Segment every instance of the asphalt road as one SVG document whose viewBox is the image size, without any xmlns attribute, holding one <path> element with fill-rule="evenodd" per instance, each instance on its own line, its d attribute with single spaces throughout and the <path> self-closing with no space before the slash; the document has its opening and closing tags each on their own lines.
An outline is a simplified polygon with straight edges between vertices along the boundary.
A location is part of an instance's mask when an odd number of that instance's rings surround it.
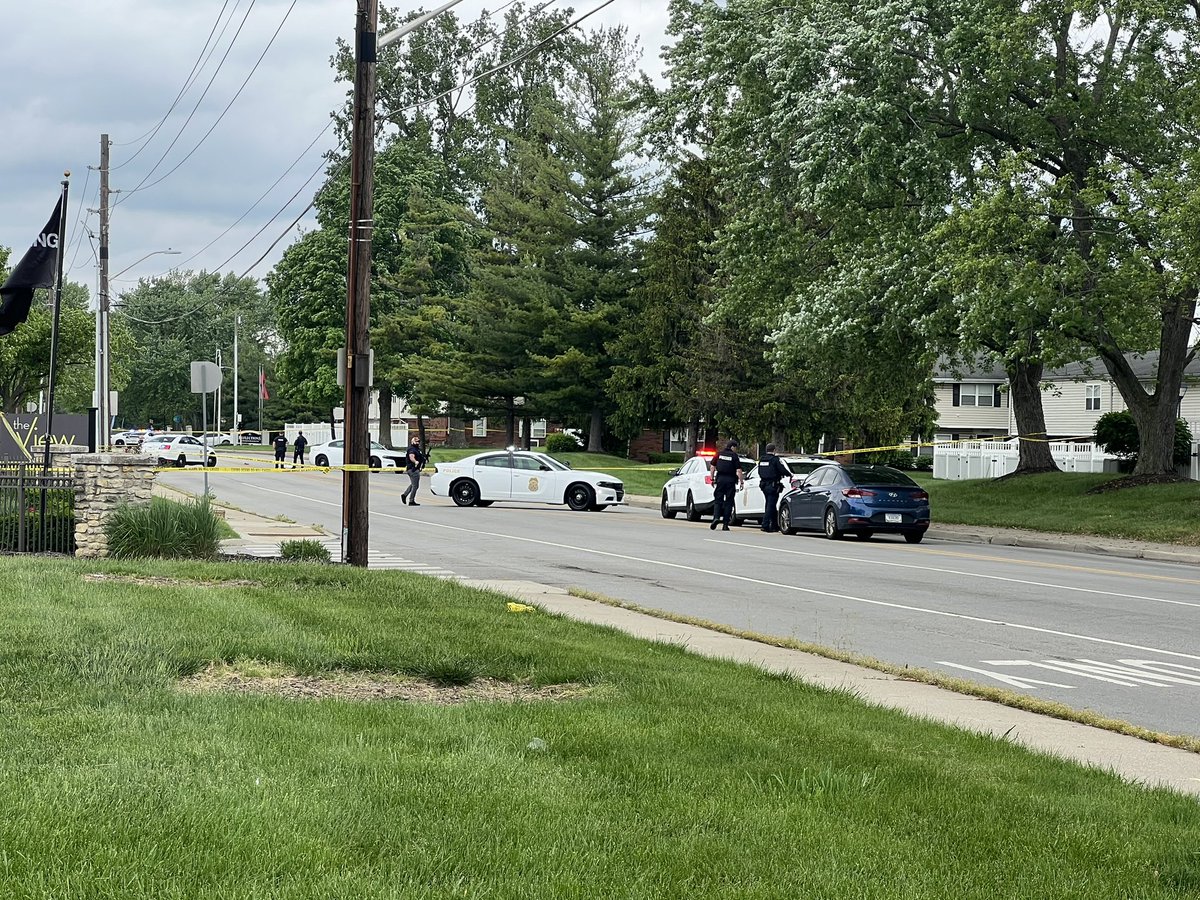
<svg viewBox="0 0 1200 900">
<path fill-rule="evenodd" d="M 1167 732 L 1200 736 L 1200 571 L 1175 564 L 1012 547 L 970 545 L 931 540 L 915 547 L 896 537 L 831 542 L 822 536 L 764 534 L 752 527 L 712 532 L 707 524 L 663 519 L 656 510 L 625 507 L 580 514 L 558 507 L 498 503 L 487 509 L 458 509 L 448 499 L 431 497 L 424 479 L 417 509 L 399 504 L 407 479 L 400 474 L 372 475 L 370 549 L 431 565 L 470 579 L 528 580 L 563 587 L 581 587 L 650 607 L 694 616 L 750 631 L 816 643 L 897 664 L 920 667 L 1062 703 Z M 217 497 L 250 511 L 321 525 L 335 535 L 341 531 L 341 474 L 212 473 L 209 486 Z M 160 475 L 166 483 L 199 493 L 203 476 L 198 470 Z"/>
</svg>

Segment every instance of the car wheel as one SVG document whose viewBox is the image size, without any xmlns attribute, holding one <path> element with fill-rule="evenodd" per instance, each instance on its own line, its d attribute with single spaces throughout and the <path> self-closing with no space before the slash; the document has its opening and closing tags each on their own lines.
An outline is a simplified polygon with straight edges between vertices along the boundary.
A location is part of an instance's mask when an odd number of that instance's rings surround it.
<svg viewBox="0 0 1200 900">
<path fill-rule="evenodd" d="M 920 544 L 925 535 L 925 531 L 918 531 L 916 532 L 905 532 L 904 537 L 907 542 L 911 544 Z"/>
<path fill-rule="evenodd" d="M 571 510 L 578 511 L 586 511 L 594 504 L 595 496 L 591 486 L 584 484 L 577 483 L 568 487 L 566 494 L 566 503 Z"/>
<path fill-rule="evenodd" d="M 780 530 L 785 534 L 790 535 L 794 535 L 797 529 L 792 525 L 790 509 L 786 503 L 780 509 L 778 513 L 778 523 Z"/>
<path fill-rule="evenodd" d="M 369 459 L 369 468 L 374 469 L 380 469 L 382 465 L 380 458 L 376 456 L 371 456 Z"/>
<path fill-rule="evenodd" d="M 855 537 L 861 541 L 867 541 L 873 538 L 874 532 L 870 530 L 862 530 L 855 532 Z"/>
<path fill-rule="evenodd" d="M 455 504 L 460 507 L 469 507 L 474 505 L 479 502 L 479 490 L 476 483 L 468 479 L 464 479 L 454 483 L 451 487 L 450 494 Z"/>
<path fill-rule="evenodd" d="M 159 457 L 157 461 L 157 467 L 162 468 L 169 466 L 176 465 L 175 461 L 171 461 L 161 457 Z"/>
<path fill-rule="evenodd" d="M 121 439 L 117 439 L 114 443 L 115 446 L 123 446 L 125 445 L 125 441 Z"/>
<path fill-rule="evenodd" d="M 186 465 L 186 455 L 180 454 L 175 462 L 175 466 L 179 468 L 184 468 Z"/>
<path fill-rule="evenodd" d="M 225 439 L 220 442 L 221 447 L 222 446 L 227 446 L 231 445 L 231 441 L 227 439 Z"/>
<path fill-rule="evenodd" d="M 324 455 L 317 455 L 314 460 L 314 464 L 319 467 L 328 467 L 328 458 Z"/>
<path fill-rule="evenodd" d="M 832 507 L 826 509 L 824 520 L 824 532 L 827 538 L 834 540 L 840 539 L 843 533 L 838 527 L 836 510 Z"/>
<path fill-rule="evenodd" d="M 212 468 L 216 467 L 217 463 L 217 459 L 214 457 L 210 457 L 206 463 L 207 467 Z"/>
<path fill-rule="evenodd" d="M 685 517 L 687 521 L 694 522 L 700 521 L 701 515 L 694 505 L 692 494 L 689 492 L 687 496 L 685 508 Z"/>
<path fill-rule="evenodd" d="M 660 511 L 663 518 L 670 519 L 674 519 L 678 511 L 672 510 L 668 507 L 668 500 L 666 492 L 664 490 L 660 503 Z"/>
</svg>

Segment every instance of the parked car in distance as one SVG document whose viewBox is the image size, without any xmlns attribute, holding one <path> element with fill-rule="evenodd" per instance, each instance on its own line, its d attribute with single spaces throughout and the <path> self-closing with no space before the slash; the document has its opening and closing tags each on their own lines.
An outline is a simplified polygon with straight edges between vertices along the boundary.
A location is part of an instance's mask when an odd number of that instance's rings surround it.
<svg viewBox="0 0 1200 900">
<path fill-rule="evenodd" d="M 610 505 L 625 504 L 623 482 L 605 473 L 577 470 L 547 454 L 532 451 L 496 450 L 474 455 L 455 462 L 438 463 L 430 485 L 431 494 L 449 497 L 460 507 L 488 506 L 497 501 L 512 501 L 563 504 L 576 511 L 602 511 Z"/>
<path fill-rule="evenodd" d="M 743 489 L 735 493 L 733 523 L 738 526 L 747 520 L 761 521 L 765 508 L 764 495 L 761 489 L 757 463 L 747 474 Z M 784 494 L 791 490 L 798 489 L 807 476 L 820 467 L 832 464 L 832 460 L 821 457 L 795 456 L 786 456 L 780 455 L 780 459 L 791 473 L 789 477 L 781 480 L 779 499 L 780 504 Z"/>
<path fill-rule="evenodd" d="M 713 479 L 708 470 L 709 462 L 713 455 L 712 451 L 702 451 L 672 472 L 664 485 L 660 500 L 660 513 L 665 518 L 673 519 L 682 510 L 687 521 L 699 521 L 702 516 L 712 512 L 714 502 Z M 747 473 L 757 465 L 753 459 L 742 458 L 742 468 Z"/>
<path fill-rule="evenodd" d="M 828 538 L 837 539 L 849 532 L 863 541 L 878 533 L 900 533 L 910 543 L 920 543 L 930 523 L 929 496 L 925 489 L 899 470 L 884 466 L 830 464 L 817 469 L 809 475 L 799 489 L 787 492 L 781 500 L 779 514 L 779 529 L 788 535 L 800 530 L 822 530 Z"/>
<path fill-rule="evenodd" d="M 190 465 L 206 465 L 211 468 L 216 465 L 217 457 L 210 447 L 205 462 L 205 448 L 202 440 L 192 435 L 167 433 L 155 435 L 144 440 L 141 446 L 141 453 L 157 456 L 159 466 L 171 465 L 182 467 Z"/>
<path fill-rule="evenodd" d="M 313 465 L 320 467 L 344 466 L 344 439 L 337 439 L 315 445 L 308 445 L 307 452 Z M 404 450 L 392 450 L 375 441 L 371 441 L 368 462 L 369 467 L 373 469 L 390 468 L 403 468 L 407 456 Z"/>
<path fill-rule="evenodd" d="M 137 429 L 116 432 L 112 436 L 112 441 L 114 446 L 135 446 L 141 444 L 144 434 L 143 430 Z"/>
</svg>

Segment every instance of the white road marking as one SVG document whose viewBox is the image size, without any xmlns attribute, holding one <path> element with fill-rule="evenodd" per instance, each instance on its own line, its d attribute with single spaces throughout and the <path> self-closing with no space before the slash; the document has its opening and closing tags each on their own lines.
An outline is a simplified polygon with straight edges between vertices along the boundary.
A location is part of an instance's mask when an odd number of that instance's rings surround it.
<svg viewBox="0 0 1200 900">
<path fill-rule="evenodd" d="M 1033 685 L 1041 685 L 1074 690 L 1074 686 L 1028 678 L 1014 676 L 975 667 L 939 660 L 936 664 L 984 675 L 1011 686 L 1026 689 L 1035 689 Z"/>
<path fill-rule="evenodd" d="M 1200 687 L 1200 668 L 1174 663 L 1149 660 L 1121 659 L 1112 663 L 1082 658 L 1074 660 L 981 660 L 982 665 L 1008 668 L 1013 667 L 1038 668 L 1129 687 L 1145 686 L 1163 688 L 1177 686 Z M 938 664 L 983 674 L 1007 684 L 1020 686 L 1019 682 L 1028 682 L 1068 688 L 1072 686 L 1037 680 L 940 660 Z"/>
<path fill-rule="evenodd" d="M 478 536 L 485 536 L 565 550 L 704 574 L 736 581 L 828 598 L 924 614 L 1037 633 L 1200 661 L 1200 655 L 1191 654 L 1036 626 L 911 605 L 841 594 L 802 587 L 671 562 L 644 558 L 591 548 L 564 544 L 511 534 L 490 532 L 422 520 L 421 525 L 426 528 L 435 528 Z M 340 503 L 319 500 L 266 488 L 257 488 L 299 500 L 340 507 Z M 374 516 L 403 521 L 412 521 L 404 517 L 374 511 Z M 736 542 L 728 542 L 741 546 L 747 546 Z"/>
<path fill-rule="evenodd" d="M 866 564 L 949 574 L 1059 590 L 1108 596 L 1119 598 L 1200 608 L 1200 602 L 1194 602 L 1122 593 L 1104 590 L 1046 583 L 1002 576 L 907 563 L 901 563 L 875 559 L 844 556 L 824 553 L 815 553 L 776 547 L 766 547 L 734 541 L 708 540 L 716 543 L 733 544 L 747 549 L 850 562 L 861 565 Z"/>
</svg>

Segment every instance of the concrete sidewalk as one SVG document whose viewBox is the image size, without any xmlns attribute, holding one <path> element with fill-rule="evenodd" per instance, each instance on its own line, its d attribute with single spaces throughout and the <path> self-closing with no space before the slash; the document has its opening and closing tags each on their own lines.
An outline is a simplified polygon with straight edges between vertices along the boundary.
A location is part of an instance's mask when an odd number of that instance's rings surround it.
<svg viewBox="0 0 1200 900">
<path fill-rule="evenodd" d="M 947 524 L 933 524 L 927 532 L 928 538 L 966 543 L 988 544 L 1106 555 L 1123 558 L 1134 558 L 1194 565 L 1200 565 L 1200 548 L 1106 537 L 1041 532 L 1023 529 Z M 642 508 L 659 509 L 659 498 L 650 496 L 626 495 L 627 504 Z"/>
</svg>

